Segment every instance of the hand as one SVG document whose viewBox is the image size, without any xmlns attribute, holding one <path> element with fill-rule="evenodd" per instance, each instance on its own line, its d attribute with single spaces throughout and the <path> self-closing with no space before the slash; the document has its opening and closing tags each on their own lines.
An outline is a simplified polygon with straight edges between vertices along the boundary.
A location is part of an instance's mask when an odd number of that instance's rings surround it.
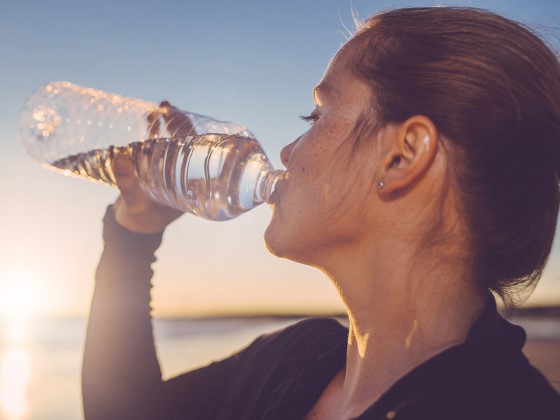
<svg viewBox="0 0 560 420">
<path fill-rule="evenodd" d="M 182 212 L 153 201 L 149 195 L 142 188 L 134 170 L 133 164 L 127 153 L 122 151 L 117 151 L 112 161 L 112 167 L 118 187 L 121 193 L 113 207 L 115 218 L 120 225 L 131 231 L 139 233 L 158 233 L 164 230 L 167 225 L 179 217 Z M 164 100 L 160 105 L 159 109 L 149 114 L 147 120 L 149 138 L 184 136 L 194 134 L 193 125 L 186 115 Z M 166 129 L 161 129 L 162 124 Z"/>
<path fill-rule="evenodd" d="M 158 109 L 148 115 L 147 119 L 149 138 L 154 138 L 173 137 L 195 135 L 193 124 L 187 115 L 166 101 L 160 102 L 159 109 Z"/>
<path fill-rule="evenodd" d="M 112 161 L 112 167 L 118 187 L 121 193 L 112 207 L 116 220 L 120 225 L 133 232 L 150 234 L 162 232 L 166 226 L 179 217 L 183 212 L 160 204 L 152 200 L 148 194 L 142 188 L 134 170 L 132 161 L 126 153 L 117 152 Z"/>
</svg>

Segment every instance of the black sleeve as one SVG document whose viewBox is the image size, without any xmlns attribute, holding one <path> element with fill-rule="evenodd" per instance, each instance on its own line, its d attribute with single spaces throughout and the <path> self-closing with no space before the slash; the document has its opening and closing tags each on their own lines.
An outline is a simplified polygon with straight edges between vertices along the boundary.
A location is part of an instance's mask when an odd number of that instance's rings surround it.
<svg viewBox="0 0 560 420">
<path fill-rule="evenodd" d="M 260 418 L 274 400 L 275 391 L 283 389 L 290 379 L 297 378 L 302 367 L 317 353 L 340 343 L 345 344 L 348 331 L 333 319 L 308 319 L 271 333 L 260 336 L 246 348 L 225 359 L 163 381 L 155 349 L 150 311 L 151 265 L 155 260 L 154 253 L 162 241 L 161 235 L 148 235 L 132 233 L 117 224 L 110 207 L 104 219 L 104 234 L 105 247 L 96 274 L 96 280 L 87 330 L 82 373 L 84 413 L 86 420 L 201 419 L 246 419 Z"/>
<path fill-rule="evenodd" d="M 82 387 L 85 418 L 89 420 L 173 418 L 177 417 L 198 419 L 213 418 L 223 394 L 227 388 L 233 357 L 164 382 L 156 355 L 150 311 L 151 265 L 155 260 L 154 253 L 162 241 L 162 234 L 149 235 L 133 233 L 120 226 L 115 220 L 110 207 L 104 218 L 104 250 L 96 272 L 96 280 L 88 324 L 82 371 Z"/>
</svg>

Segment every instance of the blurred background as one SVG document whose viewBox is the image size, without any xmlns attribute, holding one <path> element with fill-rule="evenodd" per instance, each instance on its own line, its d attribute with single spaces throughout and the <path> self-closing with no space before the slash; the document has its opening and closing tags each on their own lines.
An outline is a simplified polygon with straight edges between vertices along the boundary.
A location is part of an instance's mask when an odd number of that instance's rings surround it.
<svg viewBox="0 0 560 420">
<path fill-rule="evenodd" d="M 18 138 L 18 115 L 27 96 L 45 83 L 61 80 L 155 102 L 166 99 L 182 109 L 242 123 L 257 135 L 274 165 L 280 168 L 279 151 L 308 127 L 297 117 L 314 109 L 311 93 L 331 58 L 353 29 L 352 6 L 362 18 L 388 7 L 409 6 L 460 5 L 487 8 L 523 22 L 537 30 L 557 52 L 560 48 L 560 3 L 556 0 L 417 1 L 311 0 L 259 1 L 255 0 L 155 1 L 78 1 L 0 0 L 0 198 L 0 226 L 0 420 L 81 418 L 79 370 L 87 310 L 93 286 L 93 274 L 102 249 L 101 222 L 105 209 L 118 195 L 113 189 L 45 170 L 25 152 Z M 210 222 L 188 215 L 171 225 L 158 252 L 153 303 L 160 356 L 166 376 L 231 352 L 260 332 L 292 322 L 293 318 L 266 317 L 262 315 L 338 314 L 343 309 L 330 282 L 316 270 L 272 257 L 267 252 L 261 239 L 271 213 L 265 205 L 229 222 Z M 541 307 L 560 306 L 560 246 L 557 241 L 543 278 L 526 305 Z M 549 340 L 556 325 L 550 317 L 544 322 L 529 322 L 532 337 Z M 252 321 L 239 322 L 239 315 L 253 315 Z M 188 317 L 209 317 L 198 321 Z"/>
</svg>

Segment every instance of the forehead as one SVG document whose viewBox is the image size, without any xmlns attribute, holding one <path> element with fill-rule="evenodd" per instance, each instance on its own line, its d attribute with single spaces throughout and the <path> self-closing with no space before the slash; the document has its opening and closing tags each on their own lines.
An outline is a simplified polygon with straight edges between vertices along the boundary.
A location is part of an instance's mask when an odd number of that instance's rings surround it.
<svg viewBox="0 0 560 420">
<path fill-rule="evenodd" d="M 349 65 L 352 52 L 348 42 L 335 55 L 329 64 L 321 81 L 313 90 L 313 98 L 316 104 L 320 106 L 326 101 L 334 101 L 346 97 L 346 98 L 353 97 L 357 100 L 356 95 L 363 97 L 370 96 L 369 87 L 352 73 Z"/>
</svg>

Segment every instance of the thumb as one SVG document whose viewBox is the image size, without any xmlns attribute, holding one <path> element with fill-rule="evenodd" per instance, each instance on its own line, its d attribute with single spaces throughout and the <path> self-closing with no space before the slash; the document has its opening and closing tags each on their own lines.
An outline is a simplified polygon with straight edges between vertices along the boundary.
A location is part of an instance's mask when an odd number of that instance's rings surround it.
<svg viewBox="0 0 560 420">
<path fill-rule="evenodd" d="M 123 154 L 116 154 L 112 161 L 112 167 L 118 189 L 120 190 L 122 197 L 129 208 L 133 209 L 139 207 L 144 208 L 150 200 L 149 196 L 142 188 L 138 177 L 135 172 L 133 163 L 127 155 Z"/>
</svg>

